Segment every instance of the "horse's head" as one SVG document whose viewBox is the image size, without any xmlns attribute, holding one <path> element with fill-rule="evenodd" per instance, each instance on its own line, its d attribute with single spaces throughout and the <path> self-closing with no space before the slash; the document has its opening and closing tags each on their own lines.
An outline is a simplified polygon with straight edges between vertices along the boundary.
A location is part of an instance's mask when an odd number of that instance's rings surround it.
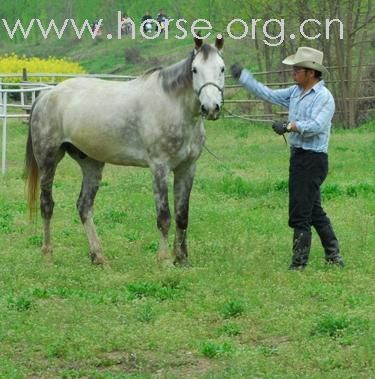
<svg viewBox="0 0 375 379">
<path fill-rule="evenodd" d="M 215 120 L 218 118 L 224 98 L 223 99 L 224 81 L 224 73 L 225 65 L 221 53 L 223 46 L 224 40 L 217 38 L 215 44 L 216 45 L 203 45 L 203 40 L 195 37 L 195 45 L 194 58 L 192 62 L 193 89 L 197 93 L 200 105 L 201 114 L 208 119 Z"/>
</svg>

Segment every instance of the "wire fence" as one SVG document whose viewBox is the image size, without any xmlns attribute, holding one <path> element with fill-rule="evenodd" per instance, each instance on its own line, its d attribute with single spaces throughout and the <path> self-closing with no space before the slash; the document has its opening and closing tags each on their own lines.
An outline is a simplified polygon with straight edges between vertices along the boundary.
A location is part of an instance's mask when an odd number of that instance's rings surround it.
<svg viewBox="0 0 375 379">
<path fill-rule="evenodd" d="M 98 78 L 108 80 L 123 81 L 134 80 L 137 76 L 102 74 L 70 74 L 48 73 L 28 73 L 25 68 L 21 74 L 0 74 L 0 119 L 2 119 L 2 155 L 1 170 L 3 175 L 6 171 L 7 127 L 7 119 L 27 119 L 33 102 L 39 92 L 51 88 L 60 81 L 75 77 Z M 232 82 L 225 86 L 225 97 L 224 118 L 229 120 L 236 119 L 252 122 L 269 122 L 278 118 L 286 118 L 288 113 L 284 108 L 270 104 L 251 95 L 240 85 Z M 272 70 L 252 73 L 257 77 L 267 77 L 263 84 L 272 88 L 284 88 L 296 83 L 284 79 L 286 74 L 291 70 Z M 375 91 L 369 95 L 350 98 L 335 97 L 336 102 L 341 104 L 350 101 L 355 103 L 358 108 L 364 103 L 368 104 L 366 112 L 375 112 Z M 358 84 L 367 88 L 374 87 L 375 80 L 372 76 L 359 79 Z M 334 79 L 324 81 L 328 87 L 334 85 L 340 81 Z M 336 109 L 336 116 L 349 111 L 344 108 Z M 364 65 L 360 67 L 375 68 L 375 65 Z M 339 69 L 336 66 L 329 69 Z"/>
<path fill-rule="evenodd" d="M 375 64 L 352 65 L 348 68 L 362 70 L 359 80 L 340 80 L 336 74 L 336 70 L 349 69 L 345 66 L 335 66 L 327 67 L 330 73 L 329 77 L 324 79 L 325 85 L 332 91 L 336 104 L 336 108 L 334 122 L 345 126 L 345 124 L 348 113 L 354 111 L 357 115 L 357 121 L 360 122 L 375 118 Z M 231 77 L 228 74 L 229 83 L 225 85 L 226 105 L 226 117 L 230 119 L 236 117 L 244 120 L 253 121 L 270 121 L 276 118 L 285 118 L 288 114 L 285 108 L 271 104 L 257 98 L 253 95 L 249 93 L 240 85 L 231 81 Z M 280 89 L 295 85 L 295 82 L 288 79 L 291 74 L 291 69 L 282 69 L 278 70 L 253 72 L 254 77 L 258 79 L 265 85 L 273 89 Z M 349 90 L 358 87 L 358 92 Z M 346 90 L 345 93 L 341 90 L 344 86 Z"/>
</svg>

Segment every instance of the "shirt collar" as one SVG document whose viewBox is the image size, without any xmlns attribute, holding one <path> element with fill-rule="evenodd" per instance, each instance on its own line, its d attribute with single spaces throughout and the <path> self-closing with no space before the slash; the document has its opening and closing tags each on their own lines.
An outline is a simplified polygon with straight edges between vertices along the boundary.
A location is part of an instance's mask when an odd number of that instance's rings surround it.
<svg viewBox="0 0 375 379">
<path fill-rule="evenodd" d="M 324 80 L 321 80 L 317 82 L 312 88 L 312 90 L 316 91 L 315 92 L 319 91 L 323 88 L 325 84 Z"/>
<path fill-rule="evenodd" d="M 324 80 L 320 80 L 303 95 L 305 95 L 313 91 L 315 92 L 319 92 L 324 86 L 325 84 Z M 299 89 L 301 93 L 303 92 L 303 88 L 300 86 L 298 86 Z"/>
</svg>

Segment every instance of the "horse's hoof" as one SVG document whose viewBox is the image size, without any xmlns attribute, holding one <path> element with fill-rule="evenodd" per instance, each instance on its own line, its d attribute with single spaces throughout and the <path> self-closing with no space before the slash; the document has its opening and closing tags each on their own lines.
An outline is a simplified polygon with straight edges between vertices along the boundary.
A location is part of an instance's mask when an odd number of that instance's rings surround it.
<svg viewBox="0 0 375 379">
<path fill-rule="evenodd" d="M 177 257 L 174 261 L 174 265 L 178 267 L 190 267 L 192 266 L 188 258 L 186 257 L 182 258 L 179 259 Z"/>
<path fill-rule="evenodd" d="M 94 265 L 105 265 L 107 262 L 107 260 L 104 255 L 100 254 L 90 254 L 92 263 Z"/>
<path fill-rule="evenodd" d="M 172 258 L 168 257 L 159 257 L 158 255 L 158 263 L 159 267 L 165 269 L 165 268 L 169 268 L 173 267 L 173 262 Z"/>
<path fill-rule="evenodd" d="M 43 256 L 52 256 L 52 247 L 48 246 L 44 246 L 46 245 L 42 246 L 42 249 L 41 249 Z"/>
<path fill-rule="evenodd" d="M 172 267 L 173 265 L 173 260 L 168 251 L 166 250 L 161 250 L 158 252 L 157 259 L 159 267 L 164 268 Z"/>
</svg>

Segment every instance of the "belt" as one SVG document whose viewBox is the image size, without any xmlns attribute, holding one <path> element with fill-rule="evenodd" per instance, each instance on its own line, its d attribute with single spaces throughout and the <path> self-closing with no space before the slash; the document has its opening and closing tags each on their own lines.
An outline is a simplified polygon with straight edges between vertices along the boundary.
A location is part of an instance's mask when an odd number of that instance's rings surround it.
<svg viewBox="0 0 375 379">
<path fill-rule="evenodd" d="M 327 153 L 323 152 L 316 151 L 312 150 L 305 149 L 298 147 L 291 147 L 291 153 L 292 155 L 309 154 L 318 154 L 327 155 Z"/>
<path fill-rule="evenodd" d="M 307 150 L 302 148 L 296 147 L 291 147 L 291 153 L 294 154 L 301 154 L 306 153 L 312 150 Z"/>
</svg>

